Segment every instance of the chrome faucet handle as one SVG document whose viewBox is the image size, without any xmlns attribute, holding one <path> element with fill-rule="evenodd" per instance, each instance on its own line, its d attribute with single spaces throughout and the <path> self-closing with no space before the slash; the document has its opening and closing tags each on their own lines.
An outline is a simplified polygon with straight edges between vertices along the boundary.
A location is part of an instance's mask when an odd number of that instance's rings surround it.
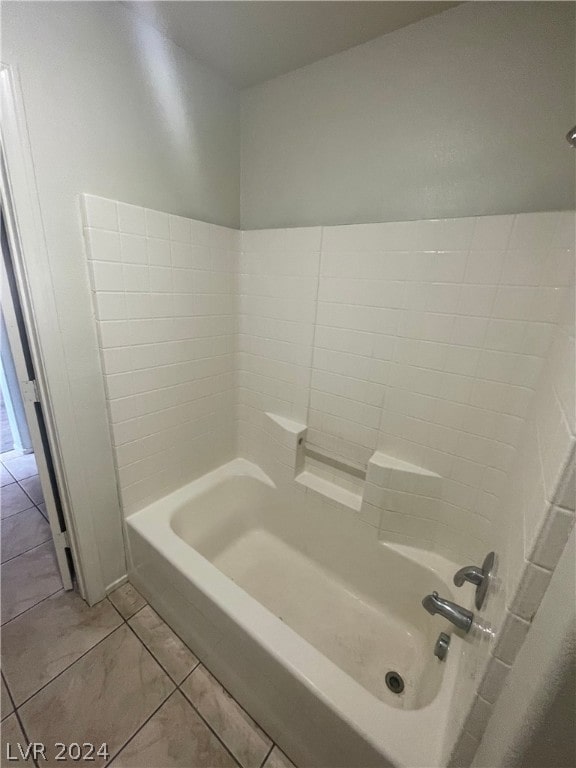
<svg viewBox="0 0 576 768">
<path fill-rule="evenodd" d="M 456 586 L 460 587 L 467 581 L 477 586 L 481 584 L 484 578 L 484 571 L 479 567 L 471 565 L 472 566 L 466 566 L 458 570 L 454 576 L 453 581 Z"/>
<path fill-rule="evenodd" d="M 472 565 L 463 567 L 456 572 L 453 579 L 454 583 L 457 587 L 461 587 L 466 580 L 476 586 L 475 605 L 477 609 L 481 608 L 485 600 L 495 563 L 495 552 L 490 552 L 486 557 L 481 567 Z"/>
</svg>

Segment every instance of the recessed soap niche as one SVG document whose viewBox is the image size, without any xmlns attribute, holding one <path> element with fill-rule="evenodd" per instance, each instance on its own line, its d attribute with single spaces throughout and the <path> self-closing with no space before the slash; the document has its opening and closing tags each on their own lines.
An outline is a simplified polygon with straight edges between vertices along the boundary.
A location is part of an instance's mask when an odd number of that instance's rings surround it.
<svg viewBox="0 0 576 768">
<path fill-rule="evenodd" d="M 378 529 L 382 538 L 393 542 L 422 546 L 427 549 L 435 549 L 434 529 L 441 520 L 442 480 L 441 476 L 424 468 L 401 460 L 379 451 L 374 452 L 365 467 L 349 464 L 336 457 L 308 447 L 306 443 L 307 425 L 270 413 L 265 413 L 265 430 L 270 439 L 267 460 L 267 471 L 276 483 L 294 482 L 308 491 L 318 494 L 327 500 L 345 506 L 358 515 L 362 521 Z"/>
</svg>

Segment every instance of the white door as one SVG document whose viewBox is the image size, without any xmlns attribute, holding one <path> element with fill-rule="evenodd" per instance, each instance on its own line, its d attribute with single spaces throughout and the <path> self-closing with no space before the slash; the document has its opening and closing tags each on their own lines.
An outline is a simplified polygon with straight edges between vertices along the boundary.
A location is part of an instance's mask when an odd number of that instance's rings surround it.
<svg viewBox="0 0 576 768">
<path fill-rule="evenodd" d="M 2 210 L 0 218 L 2 261 L 1 269 L 0 302 L 21 393 L 43 493 L 64 590 L 73 590 L 72 561 L 64 516 L 45 418 L 45 412 L 37 384 L 34 366 L 11 257 L 9 240 Z"/>
</svg>

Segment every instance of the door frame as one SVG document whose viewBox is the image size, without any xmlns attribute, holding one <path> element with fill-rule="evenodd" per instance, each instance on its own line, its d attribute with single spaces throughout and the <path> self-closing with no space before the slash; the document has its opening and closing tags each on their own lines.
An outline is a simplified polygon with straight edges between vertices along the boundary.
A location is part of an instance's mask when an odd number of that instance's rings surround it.
<svg viewBox="0 0 576 768">
<path fill-rule="evenodd" d="M 71 548 L 67 530 L 68 526 L 63 513 L 61 486 L 55 464 L 48 429 L 48 421 L 45 416 L 45 409 L 40 396 L 36 370 L 32 357 L 26 324 L 17 284 L 9 235 L 3 205 L 0 215 L 2 248 L 1 281 L 1 312 L 15 369 L 16 376 L 32 444 L 62 583 L 65 590 L 72 590 L 74 586 L 74 556 L 70 556 Z"/>
<path fill-rule="evenodd" d="M 104 598 L 107 590 L 98 550 L 97 521 L 94 517 L 89 489 L 85 483 L 78 484 L 84 473 L 78 458 L 78 441 L 73 412 L 61 405 L 70 389 L 47 248 L 21 89 L 16 68 L 0 63 L 0 105 L 2 116 L 0 139 L 0 201 L 3 209 L 16 283 L 35 371 L 39 400 L 41 404 L 73 560 L 78 590 L 84 599 L 91 605 Z M 59 393 L 60 406 L 56 420 L 51 391 Z M 74 485 L 74 505 L 69 491 Z M 73 473 L 74 483 L 68 482 L 69 473 Z"/>
</svg>

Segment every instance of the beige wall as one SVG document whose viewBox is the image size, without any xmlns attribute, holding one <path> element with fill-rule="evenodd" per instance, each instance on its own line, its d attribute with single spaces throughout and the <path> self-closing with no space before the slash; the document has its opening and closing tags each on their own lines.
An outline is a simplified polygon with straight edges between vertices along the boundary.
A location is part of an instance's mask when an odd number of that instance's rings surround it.
<svg viewBox="0 0 576 768">
<path fill-rule="evenodd" d="M 247 229 L 271 227 L 374 222 L 567 209 L 574 207 L 574 166 L 564 136 L 574 121 L 574 7 L 568 3 L 472 3 L 461 6 L 242 92 L 242 227 Z"/>
<path fill-rule="evenodd" d="M 53 358 L 45 361 L 57 424 L 61 429 L 61 447 L 69 480 L 70 499 L 76 515 L 92 516 L 94 548 L 100 561 L 103 586 L 109 585 L 125 573 L 118 498 L 106 412 L 104 392 L 80 218 L 80 193 L 87 192 L 220 223 L 238 224 L 238 98 L 229 86 L 159 35 L 121 3 L 4 3 L 2 7 L 2 63 L 18 68 L 51 273 L 30 276 L 33 284 L 43 283 L 34 298 L 38 326 L 48 326 L 38 296 L 53 289 L 58 315 L 57 341 L 62 347 L 66 365 L 58 366 Z M 100 598 L 102 586 L 88 592 L 91 600 Z M 64 423 L 74 425 L 63 440 Z M 42 348 L 48 350 L 50 343 L 43 337 Z M 25 254 L 31 265 L 34 254 Z"/>
</svg>

